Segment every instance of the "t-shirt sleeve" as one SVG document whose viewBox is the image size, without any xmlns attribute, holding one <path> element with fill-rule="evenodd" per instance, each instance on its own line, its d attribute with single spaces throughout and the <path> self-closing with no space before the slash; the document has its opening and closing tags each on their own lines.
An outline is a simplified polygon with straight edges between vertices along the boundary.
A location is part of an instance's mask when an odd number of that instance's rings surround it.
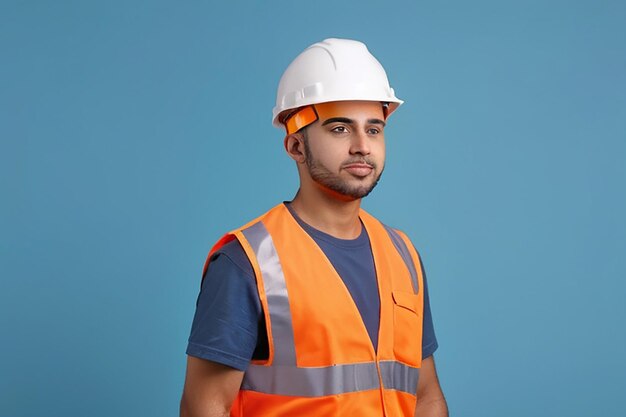
<svg viewBox="0 0 626 417">
<path fill-rule="evenodd" d="M 424 298 L 423 324 L 422 341 L 422 358 L 425 359 L 433 355 L 438 347 L 438 343 L 435 334 L 430 305 L 427 280 L 425 271 L 422 264 L 422 269 Z M 420 258 L 420 265 L 422 263 Z"/>
<path fill-rule="evenodd" d="M 234 240 L 223 247 L 212 258 L 202 282 L 201 290 L 196 303 L 196 309 L 186 352 L 188 355 L 216 362 L 242 371 L 246 370 L 255 351 L 258 337 L 259 322 L 262 315 L 262 309 L 258 295 L 252 266 L 238 241 Z"/>
</svg>

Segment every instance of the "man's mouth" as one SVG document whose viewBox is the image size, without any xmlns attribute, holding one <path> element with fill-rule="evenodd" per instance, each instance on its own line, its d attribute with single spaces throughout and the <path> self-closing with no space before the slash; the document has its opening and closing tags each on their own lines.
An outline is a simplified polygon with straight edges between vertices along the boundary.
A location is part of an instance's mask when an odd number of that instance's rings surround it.
<svg viewBox="0 0 626 417">
<path fill-rule="evenodd" d="M 368 175 L 372 172 L 374 168 L 372 165 L 365 163 L 351 163 L 344 166 L 343 168 L 350 173 L 355 176 L 360 177 L 364 177 Z"/>
</svg>

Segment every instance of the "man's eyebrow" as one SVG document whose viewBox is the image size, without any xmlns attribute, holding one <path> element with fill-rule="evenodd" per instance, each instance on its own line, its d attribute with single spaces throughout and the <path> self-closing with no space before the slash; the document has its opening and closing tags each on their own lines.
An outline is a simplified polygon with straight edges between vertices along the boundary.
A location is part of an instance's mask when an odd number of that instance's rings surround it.
<svg viewBox="0 0 626 417">
<path fill-rule="evenodd" d="M 348 118 L 342 117 L 333 117 L 335 118 L 330 118 L 326 120 L 322 123 L 322 126 L 324 126 L 331 123 L 337 122 L 349 124 L 353 124 L 354 122 L 353 120 Z"/>
<path fill-rule="evenodd" d="M 350 119 L 351 118 L 339 117 L 333 117 L 335 118 L 330 118 L 326 120 L 322 123 L 322 127 L 328 124 L 336 122 L 348 124 L 354 124 L 354 120 Z M 379 119 L 368 119 L 367 122 L 369 124 L 379 124 L 383 126 L 383 127 L 387 125 L 386 124 L 383 120 Z"/>
</svg>

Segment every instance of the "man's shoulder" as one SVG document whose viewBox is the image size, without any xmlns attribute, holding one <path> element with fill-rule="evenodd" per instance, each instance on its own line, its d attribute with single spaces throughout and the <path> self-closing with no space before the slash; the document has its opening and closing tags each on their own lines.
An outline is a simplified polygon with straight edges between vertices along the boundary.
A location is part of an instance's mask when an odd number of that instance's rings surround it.
<svg viewBox="0 0 626 417">
<path fill-rule="evenodd" d="M 243 248 L 237 239 L 233 239 L 222 246 L 215 252 L 214 257 L 218 255 L 222 255 L 226 256 L 230 258 L 237 258 L 240 254 L 244 254 Z"/>
<path fill-rule="evenodd" d="M 284 202 L 275 206 L 261 215 L 256 217 L 239 227 L 232 229 L 224 234 L 213 246 L 205 263 L 205 267 L 204 272 L 206 273 L 208 264 L 221 256 L 229 259 L 234 264 L 238 266 L 246 272 L 252 269 L 250 262 L 246 253 L 236 234 L 263 220 L 270 213 L 275 212 L 283 206 L 284 208 Z"/>
<path fill-rule="evenodd" d="M 365 212 L 365 214 L 382 225 L 391 239 L 392 242 L 397 249 L 403 251 L 405 247 L 409 251 L 413 250 L 417 256 L 421 265 L 421 257 L 420 252 L 417 248 L 413 241 L 406 232 L 402 229 L 395 226 L 395 224 L 391 225 L 386 223 L 386 219 L 384 220 L 374 216 L 372 214 Z"/>
<path fill-rule="evenodd" d="M 211 255 L 210 260 L 212 263 L 218 258 L 227 258 L 231 264 L 237 267 L 247 275 L 253 275 L 253 268 L 243 248 L 237 239 L 233 239 L 223 245 Z"/>
</svg>

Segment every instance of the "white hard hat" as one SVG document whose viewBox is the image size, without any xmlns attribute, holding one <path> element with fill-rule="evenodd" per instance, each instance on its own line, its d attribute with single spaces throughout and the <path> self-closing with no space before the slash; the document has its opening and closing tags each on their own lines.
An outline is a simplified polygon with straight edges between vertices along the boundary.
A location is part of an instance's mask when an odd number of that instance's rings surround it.
<svg viewBox="0 0 626 417">
<path fill-rule="evenodd" d="M 368 50 L 365 44 L 354 40 L 330 38 L 310 46 L 294 59 L 285 71 L 280 80 L 277 93 L 276 105 L 273 109 L 273 124 L 277 127 L 283 127 L 284 118 L 289 115 L 296 109 L 309 105 L 327 102 L 353 100 L 378 101 L 388 104 L 387 115 L 391 114 L 403 101 L 397 98 L 389 84 L 385 70 L 379 62 Z"/>
</svg>

